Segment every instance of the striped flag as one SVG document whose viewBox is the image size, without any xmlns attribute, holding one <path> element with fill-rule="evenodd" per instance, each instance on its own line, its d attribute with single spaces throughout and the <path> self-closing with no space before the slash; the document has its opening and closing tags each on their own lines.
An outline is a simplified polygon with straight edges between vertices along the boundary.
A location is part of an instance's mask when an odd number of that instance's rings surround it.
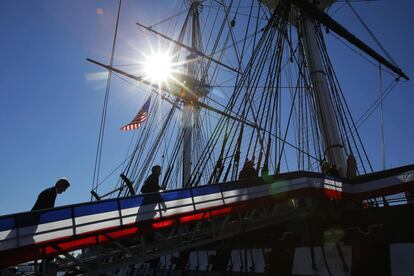
<svg viewBox="0 0 414 276">
<path fill-rule="evenodd" d="M 128 124 L 120 128 L 124 131 L 133 130 L 139 128 L 143 122 L 144 123 L 147 120 L 148 116 L 148 112 L 150 104 L 151 96 L 148 99 L 137 114 L 132 121 Z"/>
</svg>

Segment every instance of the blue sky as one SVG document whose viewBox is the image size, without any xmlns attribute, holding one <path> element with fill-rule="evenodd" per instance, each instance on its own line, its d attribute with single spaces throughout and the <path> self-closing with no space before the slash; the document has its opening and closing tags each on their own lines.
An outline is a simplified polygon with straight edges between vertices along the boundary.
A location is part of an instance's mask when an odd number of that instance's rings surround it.
<svg viewBox="0 0 414 276">
<path fill-rule="evenodd" d="M 70 204 L 89 200 L 101 109 L 106 81 L 93 77 L 102 70 L 84 60 L 88 57 L 108 63 L 111 47 L 117 1 L 109 0 L 59 0 L 30 1 L 16 0 L 1 0 L 0 5 L 0 58 L 1 62 L 0 73 L 0 122 L 1 126 L 0 147 L 0 215 L 30 210 L 41 190 L 53 185 L 58 177 L 67 176 L 72 182 L 71 188 L 57 199 L 57 205 Z M 412 52 L 414 41 L 412 34 L 414 4 L 411 0 L 384 1 L 358 2 L 353 5 L 399 65 L 409 76 L 413 77 L 414 56 Z M 387 168 L 413 163 L 414 119 L 412 113 L 414 102 L 414 83 L 410 81 L 398 85 L 384 103 L 386 163 Z M 357 119 L 378 96 L 378 70 L 328 35 L 327 40 L 332 60 L 355 119 Z M 138 93 L 123 82 L 113 82 L 108 118 L 108 127 L 104 148 L 103 172 L 109 171 L 124 158 L 131 136 L 119 131 L 119 127 L 130 120 L 131 116 L 145 99 L 145 93 Z M 138 51 L 146 51 L 144 38 L 135 25 L 137 21 L 150 24 L 166 18 L 177 4 L 173 1 L 144 1 L 124 0 L 122 12 L 116 63 L 138 58 Z M 379 117 L 376 111 L 361 128 L 360 132 L 375 168 L 381 169 Z M 332 16 L 371 45 L 376 46 L 347 7 L 343 7 Z M 392 79 L 388 76 L 384 76 L 385 85 Z M 341 6 L 344 2 L 335 4 L 332 11 Z M 97 9 L 102 9 L 102 14 L 97 14 Z"/>
</svg>

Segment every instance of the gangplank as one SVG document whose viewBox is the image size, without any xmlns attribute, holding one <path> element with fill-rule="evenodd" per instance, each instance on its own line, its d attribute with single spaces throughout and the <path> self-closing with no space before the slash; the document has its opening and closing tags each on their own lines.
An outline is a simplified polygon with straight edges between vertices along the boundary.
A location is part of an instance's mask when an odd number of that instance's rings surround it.
<svg viewBox="0 0 414 276">
<path fill-rule="evenodd" d="M 357 177 L 352 180 L 339 180 L 319 173 L 303 172 L 295 172 L 260 178 L 166 191 L 165 192 L 77 204 L 45 210 L 8 215 L 0 217 L 0 268 L 7 268 L 24 262 L 54 257 L 59 270 L 74 271 L 90 274 L 97 274 L 150 260 L 170 253 L 193 249 L 222 240 L 278 224 L 287 220 L 297 219 L 315 211 L 314 207 L 321 202 L 334 202 L 347 209 L 364 207 L 365 200 L 414 190 L 414 165 L 412 165 Z M 83 248 L 89 249 L 77 259 L 68 253 Z"/>
</svg>

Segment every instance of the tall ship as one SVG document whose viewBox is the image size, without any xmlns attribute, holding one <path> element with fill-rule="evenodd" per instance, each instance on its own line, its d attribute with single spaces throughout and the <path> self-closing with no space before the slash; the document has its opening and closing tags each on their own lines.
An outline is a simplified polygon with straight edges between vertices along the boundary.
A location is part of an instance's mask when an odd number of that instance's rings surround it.
<svg viewBox="0 0 414 276">
<path fill-rule="evenodd" d="M 414 165 L 375 171 L 358 130 L 375 110 L 381 109 L 383 100 L 399 82 L 410 79 L 375 37 L 354 8 L 352 1 L 264 0 L 258 1 L 226 0 L 179 0 L 169 16 L 149 25 L 137 21 L 134 27 L 150 47 L 139 50 L 142 58 L 137 62 L 117 62 L 118 35 L 124 4 L 119 0 L 109 61 L 87 57 L 88 65 L 108 72 L 89 202 L 36 211 L 0 216 L 0 269 L 4 275 L 22 274 L 21 264 L 30 267 L 28 275 L 185 275 L 411 275 L 414 269 L 407 256 L 414 251 L 410 245 L 414 228 L 410 220 L 413 209 Z M 378 98 L 360 118 L 354 118 L 330 57 L 326 37 L 330 34 L 369 61 L 378 72 L 380 87 Z M 140 95 L 141 100 L 131 121 L 117 127 L 120 134 L 131 136 L 127 157 L 111 170 L 104 172 L 101 165 L 104 155 L 107 120 L 111 86 L 114 81 L 124 82 Z M 346 4 L 374 39 L 381 51 L 377 51 L 330 16 L 327 10 L 334 9 Z M 144 187 L 157 174 L 156 191 Z M 384 79 L 392 80 L 386 86 Z"/>
</svg>

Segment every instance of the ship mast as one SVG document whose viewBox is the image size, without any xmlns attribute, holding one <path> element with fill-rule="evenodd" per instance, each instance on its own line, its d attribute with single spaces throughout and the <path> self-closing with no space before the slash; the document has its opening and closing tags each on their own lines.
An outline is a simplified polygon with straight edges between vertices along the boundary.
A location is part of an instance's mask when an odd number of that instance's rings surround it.
<svg viewBox="0 0 414 276">
<path fill-rule="evenodd" d="M 185 81 L 185 88 L 183 91 L 183 107 L 181 123 L 183 136 L 183 151 L 182 155 L 183 159 L 183 165 L 182 176 L 183 186 L 188 185 L 191 175 L 192 146 L 193 142 L 193 133 L 196 117 L 196 113 L 198 109 L 194 107 L 194 103 L 198 102 L 200 94 L 194 90 L 194 85 L 197 80 L 197 76 L 199 72 L 198 63 L 198 58 L 193 52 L 201 52 L 201 39 L 199 31 L 200 30 L 199 17 L 199 11 L 201 7 L 201 3 L 197 0 L 190 1 L 190 8 L 188 14 L 191 19 L 191 44 L 192 52 L 186 57 L 187 61 L 187 73 L 184 77 Z M 182 32 L 186 29 L 187 24 L 184 24 Z"/>
<path fill-rule="evenodd" d="M 197 57 L 193 54 L 189 54 L 187 57 L 187 84 L 190 84 L 189 91 L 185 91 L 188 95 L 182 99 L 184 106 L 182 116 L 182 122 L 181 122 L 183 134 L 183 182 L 183 186 L 186 186 L 189 181 L 191 174 L 191 160 L 193 129 L 195 116 L 194 112 L 196 112 L 193 103 L 198 100 L 194 97 L 196 93 L 191 93 L 193 90 L 190 79 L 196 79 L 197 71 Z M 189 14 L 191 17 L 192 22 L 191 33 L 191 46 L 194 51 L 200 51 L 198 25 L 199 27 L 199 11 L 200 5 L 199 1 L 192 1 L 190 5 Z"/>
<path fill-rule="evenodd" d="M 301 19 L 301 25 L 303 37 L 304 51 L 309 71 L 315 103 L 314 103 L 320 129 L 323 140 L 325 158 L 330 165 L 335 165 L 343 177 L 346 173 L 346 160 L 338 126 L 336 122 L 335 115 L 330 97 L 330 93 L 325 70 L 323 65 L 320 51 L 317 42 L 316 32 L 314 20 L 313 20 L 305 15 Z"/>
<path fill-rule="evenodd" d="M 336 120 L 334 109 L 330 97 L 330 92 L 325 70 L 320 50 L 318 46 L 316 27 L 315 20 L 305 13 L 301 11 L 299 16 L 294 16 L 295 20 L 289 23 L 294 25 L 301 30 L 304 54 L 309 72 L 311 84 L 311 90 L 313 94 L 314 102 L 314 107 L 317 114 L 318 123 L 321 134 L 324 152 L 324 159 L 332 166 L 333 164 L 342 176 L 346 176 L 346 159 L 339 129 Z M 278 6 L 282 4 L 280 0 L 261 0 L 270 10 L 274 11 Z M 323 9 L 334 1 L 330 0 L 325 0 L 319 2 L 318 8 Z M 291 5 L 289 1 L 285 1 L 286 4 Z"/>
<path fill-rule="evenodd" d="M 408 76 L 395 64 L 381 55 L 371 48 L 324 12 L 323 10 L 334 2 L 334 0 L 320 0 L 316 1 L 310 0 L 261 0 L 270 10 L 274 11 L 279 5 L 283 4 L 288 5 L 290 9 L 296 13 L 298 19 L 290 23 L 296 26 L 301 32 L 304 54 L 307 62 L 314 100 L 314 106 L 317 113 L 317 119 L 322 138 L 324 152 L 324 156 L 330 165 L 335 165 L 341 175 L 346 177 L 347 166 L 345 152 L 342 141 L 337 119 L 335 115 L 334 108 L 327 77 L 327 73 L 324 68 L 321 49 L 318 44 L 317 30 L 319 28 L 316 23 L 321 23 L 334 32 L 379 62 L 398 75 L 397 80 L 401 77 L 409 80 Z"/>
</svg>

